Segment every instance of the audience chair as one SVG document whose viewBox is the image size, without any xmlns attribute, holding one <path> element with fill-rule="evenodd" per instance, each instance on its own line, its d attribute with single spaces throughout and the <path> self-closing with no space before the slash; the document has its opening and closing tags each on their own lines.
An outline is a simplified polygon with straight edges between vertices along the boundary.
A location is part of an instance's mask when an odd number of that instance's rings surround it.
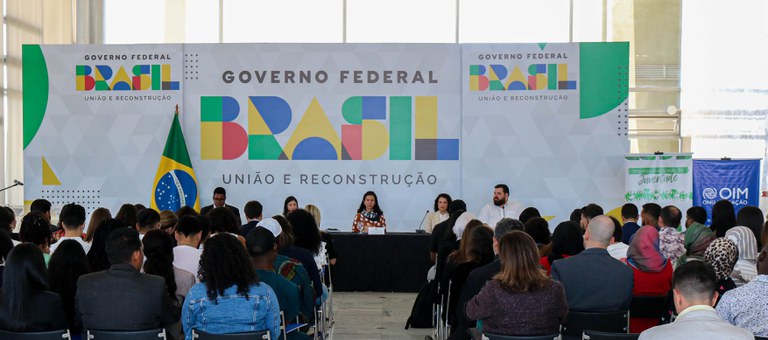
<svg viewBox="0 0 768 340">
<path fill-rule="evenodd" d="M 270 334 L 268 330 L 264 330 L 255 332 L 240 333 L 224 334 L 212 334 L 201 331 L 195 330 L 193 328 L 193 339 L 206 340 L 234 340 L 241 339 L 245 340 L 247 339 L 251 340 L 258 339 L 267 340 L 271 340 Z"/>
<path fill-rule="evenodd" d="M 165 329 L 153 329 L 155 330 L 135 331 L 113 331 L 91 330 L 87 330 L 87 336 L 86 340 L 149 340 L 166 339 Z"/>
<path fill-rule="evenodd" d="M 482 335 L 490 340 L 548 340 L 559 339 L 559 334 L 532 336 L 510 335 L 505 335 L 489 333 L 485 333 Z"/>
<path fill-rule="evenodd" d="M 637 340 L 640 334 L 630 333 L 619 333 L 605 332 L 589 330 L 584 330 L 582 337 L 583 340 Z"/>
<path fill-rule="evenodd" d="M 633 296 L 630 305 L 630 312 L 633 317 L 646 318 L 658 318 L 660 323 L 668 323 L 669 315 L 668 313 L 670 304 L 667 295 L 659 295 L 657 296 Z"/>
<path fill-rule="evenodd" d="M 607 332 L 627 333 L 629 328 L 629 311 L 617 311 L 615 312 L 569 312 L 565 321 L 561 328 L 561 332 L 565 338 L 581 338 L 583 330 L 591 330 Z"/>
<path fill-rule="evenodd" d="M 25 340 L 49 340 L 72 339 L 68 330 L 64 329 L 65 330 L 61 330 L 42 332 L 16 332 L 0 330 L 0 339 Z"/>
</svg>

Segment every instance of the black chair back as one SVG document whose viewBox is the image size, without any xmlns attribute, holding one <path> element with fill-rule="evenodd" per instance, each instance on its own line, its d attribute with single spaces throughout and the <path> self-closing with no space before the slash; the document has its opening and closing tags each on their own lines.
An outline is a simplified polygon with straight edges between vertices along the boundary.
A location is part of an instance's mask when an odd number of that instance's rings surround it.
<svg viewBox="0 0 768 340">
<path fill-rule="evenodd" d="M 561 332 L 564 336 L 581 338 L 583 330 L 593 330 L 607 332 L 627 333 L 629 324 L 629 311 L 617 311 L 615 312 L 569 312 L 566 320 L 561 329 Z"/>
<path fill-rule="evenodd" d="M 65 329 L 66 330 L 61 330 L 42 332 L 15 332 L 0 330 L 0 339 L 15 340 L 53 340 L 70 339 L 70 335 L 69 331 Z"/>
<path fill-rule="evenodd" d="M 584 330 L 582 338 L 584 340 L 637 340 L 640 334 L 634 333 L 620 333 L 604 332 L 589 330 Z"/>
<path fill-rule="evenodd" d="M 193 330 L 193 338 L 200 340 L 223 340 L 248 339 L 252 340 L 256 339 L 269 340 L 271 339 L 270 334 L 268 330 L 264 330 L 255 332 L 240 333 L 226 334 L 214 334 L 203 332 L 204 331 Z"/>
<path fill-rule="evenodd" d="M 633 296 L 631 301 L 630 310 L 631 317 L 648 318 L 659 318 L 660 320 L 668 318 L 668 313 L 670 305 L 670 301 L 667 295 L 660 295 L 658 296 Z"/>
<path fill-rule="evenodd" d="M 533 336 L 511 335 L 506 335 L 489 333 L 482 334 L 490 340 L 551 340 L 559 338 L 559 334 L 543 335 Z"/>
<path fill-rule="evenodd" d="M 83 340 L 149 340 L 166 339 L 165 333 L 165 329 L 153 329 L 155 330 L 135 331 L 114 331 L 92 330 L 86 330 L 87 338 Z"/>
</svg>

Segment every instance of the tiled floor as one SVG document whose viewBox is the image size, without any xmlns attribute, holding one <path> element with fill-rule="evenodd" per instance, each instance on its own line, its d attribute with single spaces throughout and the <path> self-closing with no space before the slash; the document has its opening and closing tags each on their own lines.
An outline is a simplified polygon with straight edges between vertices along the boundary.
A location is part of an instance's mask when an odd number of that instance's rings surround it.
<svg viewBox="0 0 768 340">
<path fill-rule="evenodd" d="M 423 340 L 426 336 L 431 334 L 431 329 L 404 329 L 405 323 L 410 313 L 414 301 L 416 297 L 415 293 L 339 292 L 335 292 L 334 297 L 334 310 L 336 323 L 331 340 L 345 340 L 402 339 Z"/>
</svg>

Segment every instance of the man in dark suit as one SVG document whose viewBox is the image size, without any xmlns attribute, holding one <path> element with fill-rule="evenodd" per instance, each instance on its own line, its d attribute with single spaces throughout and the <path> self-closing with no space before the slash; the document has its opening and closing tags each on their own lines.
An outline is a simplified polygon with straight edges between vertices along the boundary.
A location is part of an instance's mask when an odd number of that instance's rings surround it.
<svg viewBox="0 0 768 340">
<path fill-rule="evenodd" d="M 640 227 L 637 222 L 638 220 L 638 209 L 636 205 L 632 203 L 627 203 L 622 206 L 621 213 L 623 226 L 622 229 L 622 240 L 616 240 L 614 241 L 625 243 L 623 244 L 629 245 L 631 239 L 634 234 Z"/>
<path fill-rule="evenodd" d="M 166 289 L 165 281 L 162 277 L 139 273 L 143 263 L 143 256 L 137 230 L 130 228 L 119 228 L 110 233 L 106 242 L 105 249 L 112 266 L 107 270 L 82 276 L 78 279 L 76 297 L 76 317 L 80 319 L 84 329 L 126 331 L 134 331 L 156 329 L 179 321 L 179 308 L 172 300 Z"/>
<path fill-rule="evenodd" d="M 214 189 L 213 198 L 213 204 L 203 207 L 200 212 L 201 215 L 205 215 L 212 210 L 217 207 L 221 207 L 225 206 L 231 210 L 235 216 L 238 225 L 242 224 L 241 221 L 239 209 L 236 207 L 226 204 L 226 190 L 222 187 L 218 187 Z"/>
<path fill-rule="evenodd" d="M 244 207 L 244 211 L 246 218 L 247 223 L 241 226 L 241 233 L 243 237 L 247 237 L 250 231 L 252 231 L 263 218 L 263 207 L 261 203 L 257 201 L 248 201 Z"/>
<path fill-rule="evenodd" d="M 564 286 L 569 309 L 573 311 L 596 312 L 603 312 L 625 310 L 629 308 L 632 297 L 633 281 L 633 271 L 626 265 L 612 257 L 606 249 L 613 239 L 614 223 L 608 216 L 602 215 L 592 218 L 584 235 L 585 250 L 577 255 L 553 262 L 551 274 L 553 279 L 561 282 Z"/>
</svg>

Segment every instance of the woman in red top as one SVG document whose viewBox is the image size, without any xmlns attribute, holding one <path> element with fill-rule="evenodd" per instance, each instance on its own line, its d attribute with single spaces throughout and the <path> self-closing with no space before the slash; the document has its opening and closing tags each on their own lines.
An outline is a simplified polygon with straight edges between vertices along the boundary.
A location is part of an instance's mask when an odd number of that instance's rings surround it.
<svg viewBox="0 0 768 340">
<path fill-rule="evenodd" d="M 551 237 L 551 249 L 549 255 L 541 257 L 539 261 L 542 267 L 546 269 L 548 275 L 550 274 L 552 262 L 556 260 L 569 257 L 577 254 L 584 250 L 583 236 L 582 236 L 580 227 L 576 223 L 569 221 L 564 221 L 557 226 Z"/>
<path fill-rule="evenodd" d="M 634 278 L 634 284 L 632 292 L 633 296 L 652 296 L 667 295 L 672 286 L 673 267 L 669 261 L 660 253 L 659 246 L 659 234 L 655 227 L 651 226 L 643 226 L 635 234 L 628 248 L 626 262 L 633 270 Z M 654 318 L 638 318 L 630 316 L 630 333 L 639 333 L 647 329 L 658 325 L 660 319 Z"/>
</svg>

